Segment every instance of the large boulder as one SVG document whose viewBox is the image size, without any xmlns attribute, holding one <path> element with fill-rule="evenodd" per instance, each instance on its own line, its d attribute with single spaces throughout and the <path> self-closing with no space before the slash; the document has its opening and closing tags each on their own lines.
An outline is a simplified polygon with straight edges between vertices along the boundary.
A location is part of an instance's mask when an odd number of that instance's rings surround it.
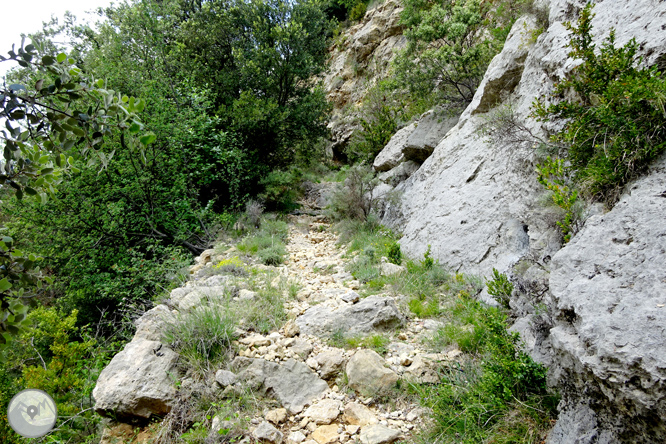
<svg viewBox="0 0 666 444">
<path fill-rule="evenodd" d="M 329 337 L 340 330 L 346 335 L 366 334 L 377 331 L 384 331 L 391 330 L 399 326 L 404 322 L 404 318 L 398 309 L 393 298 L 378 296 L 370 296 L 353 305 L 345 305 L 335 309 L 322 304 L 310 308 L 302 315 L 295 319 L 302 335 L 312 335 L 320 337 Z"/>
<path fill-rule="evenodd" d="M 654 165 L 648 176 L 635 182 L 609 213 L 591 217 L 571 242 L 554 256 L 550 280 L 551 291 L 557 305 L 556 324 L 551 330 L 551 342 L 556 355 L 554 361 L 560 377 L 575 387 L 565 393 L 565 410 L 592 410 L 596 412 L 595 428 L 601 432 L 612 433 L 612 442 L 626 441 L 630 436 L 633 442 L 666 442 L 666 310 L 666 195 L 666 156 Z M 580 427 L 579 420 L 563 414 L 559 428 Z M 591 392 L 595 393 L 594 403 L 590 406 L 587 398 Z M 586 415 L 574 415 L 582 419 Z"/>
<path fill-rule="evenodd" d="M 161 342 L 162 332 L 166 323 L 174 322 L 175 316 L 165 305 L 159 305 L 145 313 L 136 321 L 137 329 L 133 340 L 125 346 L 123 350 L 115 356 L 100 374 L 93 392 L 95 400 L 95 410 L 102 415 L 123 418 L 149 418 L 153 415 L 164 415 L 170 411 L 176 392 L 173 378 L 178 376 L 176 366 L 179 355 Z"/>
<path fill-rule="evenodd" d="M 373 167 L 376 171 L 381 172 L 388 171 L 396 167 L 405 160 L 403 150 L 412 133 L 417 127 L 417 123 L 413 123 L 396 132 L 391 138 L 387 144 L 376 157 L 373 163 Z"/>
<path fill-rule="evenodd" d="M 122 418 L 140 418 L 147 419 L 154 415 L 164 415 L 170 411 L 175 397 L 176 391 L 173 378 L 177 376 L 176 364 L 179 355 L 158 341 L 137 338 L 126 345 L 124 349 L 116 355 L 99 376 L 93 395 L 95 399 L 95 409 L 100 415 Z"/>
<path fill-rule="evenodd" d="M 458 115 L 451 116 L 447 110 L 441 110 L 437 109 L 428 111 L 420 117 L 413 132 L 408 137 L 403 147 L 402 151 L 405 159 L 415 161 L 420 164 L 428 158 L 442 139 L 458 122 Z"/>
<path fill-rule="evenodd" d="M 237 373 L 238 379 L 253 389 L 262 391 L 267 395 L 272 396 L 276 399 L 292 414 L 300 413 L 306 405 L 312 403 L 328 390 L 328 384 L 321 379 L 305 364 L 291 359 L 282 364 L 279 364 L 261 359 L 237 357 L 231 364 L 232 369 Z"/>
</svg>

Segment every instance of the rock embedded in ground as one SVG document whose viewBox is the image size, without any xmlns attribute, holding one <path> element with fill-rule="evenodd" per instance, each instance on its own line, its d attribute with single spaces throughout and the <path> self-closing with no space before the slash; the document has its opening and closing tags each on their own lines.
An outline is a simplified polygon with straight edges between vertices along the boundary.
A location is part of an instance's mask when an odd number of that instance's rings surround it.
<svg viewBox="0 0 666 444">
<path fill-rule="evenodd" d="M 330 425 L 323 425 L 315 429 L 311 436 L 318 444 L 332 444 L 338 440 L 338 425 L 334 424 Z"/>
<path fill-rule="evenodd" d="M 215 375 L 215 381 L 223 388 L 232 385 L 237 381 L 237 377 L 234 373 L 227 370 L 218 370 Z"/>
<path fill-rule="evenodd" d="M 351 402 L 346 405 L 344 411 L 344 420 L 349 424 L 355 426 L 362 426 L 379 423 L 375 414 L 365 405 L 355 402 Z"/>
<path fill-rule="evenodd" d="M 416 354 L 411 360 L 411 364 L 404 370 L 403 377 L 410 382 L 421 383 L 428 383 L 433 384 L 441 381 L 440 371 L 443 366 L 450 361 L 446 354 L 441 354 L 427 353 L 425 354 Z"/>
<path fill-rule="evenodd" d="M 267 412 L 265 416 L 266 420 L 276 425 L 280 424 L 286 421 L 287 417 L 287 410 L 283 408 L 277 408 L 279 409 L 274 409 Z"/>
<path fill-rule="evenodd" d="M 389 444 L 394 442 L 400 438 L 401 432 L 384 426 L 379 424 L 375 424 L 362 427 L 359 438 L 362 444 Z"/>
<path fill-rule="evenodd" d="M 322 379 L 328 380 L 337 376 L 340 372 L 344 363 L 344 357 L 342 352 L 338 350 L 329 350 L 317 354 L 314 358 L 319 365 L 319 374 Z"/>
<path fill-rule="evenodd" d="M 304 441 L 305 441 L 306 437 L 301 431 L 292 431 L 288 436 L 287 440 L 287 444 L 300 444 Z"/>
<path fill-rule="evenodd" d="M 277 444 L 281 444 L 283 439 L 283 434 L 277 429 L 267 421 L 264 421 L 254 430 L 253 435 L 259 442 L 266 443 Z"/>
<path fill-rule="evenodd" d="M 300 333 L 300 329 L 296 323 L 295 320 L 291 319 L 284 325 L 283 329 L 285 338 L 291 338 L 299 334 Z"/>
<path fill-rule="evenodd" d="M 388 262 L 380 264 L 380 271 L 381 275 L 387 276 L 391 276 L 404 273 L 408 270 L 405 267 Z"/>
<path fill-rule="evenodd" d="M 252 291 L 245 289 L 240 289 L 238 293 L 238 299 L 241 300 L 252 300 L 256 298 L 257 296 L 257 292 Z"/>
<path fill-rule="evenodd" d="M 179 301 L 178 306 L 179 310 L 187 311 L 200 306 L 221 301 L 225 297 L 226 287 L 222 286 L 215 286 L 213 287 L 196 287 Z"/>
<path fill-rule="evenodd" d="M 353 389 L 359 393 L 373 395 L 377 393 L 384 393 L 395 386 L 399 378 L 396 373 L 385 367 L 386 362 L 380 355 L 371 350 L 361 349 L 356 352 L 348 362 L 346 368 L 346 372 L 348 379 L 348 385 Z"/>
<path fill-rule="evenodd" d="M 172 378 L 177 372 L 176 366 L 179 355 L 168 347 L 159 342 L 139 338 L 128 343 L 121 352 L 116 355 L 100 374 L 93 392 L 95 400 L 95 411 L 104 416 L 139 418 L 149 419 L 152 415 L 164 415 L 170 411 L 175 397 L 176 391 Z"/>
<path fill-rule="evenodd" d="M 336 332 L 341 331 L 346 335 L 354 335 L 393 330 L 403 324 L 404 318 L 398 309 L 393 298 L 378 296 L 370 296 L 353 305 L 347 305 L 334 309 L 322 304 L 309 308 L 303 315 L 299 316 L 296 320 L 302 334 L 328 338 Z"/>
<path fill-rule="evenodd" d="M 405 158 L 409 161 L 424 162 L 432 153 L 441 140 L 451 128 L 455 126 L 459 120 L 458 116 L 450 116 L 446 110 L 431 110 L 420 116 L 415 129 L 408 137 L 403 147 L 402 152 Z"/>
<path fill-rule="evenodd" d="M 301 362 L 290 359 L 281 364 L 260 359 L 237 357 L 231 364 L 231 368 L 238 369 L 239 380 L 244 381 L 251 388 L 264 391 L 268 396 L 273 396 L 292 414 L 300 413 L 306 404 L 310 404 L 328 390 L 328 384 L 318 377 L 311 369 Z"/>
<path fill-rule="evenodd" d="M 292 352 L 298 355 L 303 359 L 306 359 L 313 349 L 312 345 L 306 340 L 300 338 L 296 338 L 289 347 Z"/>
<path fill-rule="evenodd" d="M 327 425 L 334 421 L 338 416 L 343 406 L 341 401 L 330 399 L 325 399 L 320 401 L 319 401 L 307 408 L 303 413 L 304 416 L 309 418 L 319 425 Z"/>
</svg>

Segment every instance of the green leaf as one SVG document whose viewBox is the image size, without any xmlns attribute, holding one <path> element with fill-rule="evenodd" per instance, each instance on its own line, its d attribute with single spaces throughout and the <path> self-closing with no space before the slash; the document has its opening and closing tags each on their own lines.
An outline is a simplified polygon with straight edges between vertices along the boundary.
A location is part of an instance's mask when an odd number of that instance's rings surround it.
<svg viewBox="0 0 666 444">
<path fill-rule="evenodd" d="M 38 194 L 37 191 L 32 188 L 28 187 L 25 187 L 24 191 L 25 189 L 26 194 L 33 196 L 37 195 Z"/>
<path fill-rule="evenodd" d="M 150 132 L 140 137 L 140 140 L 141 144 L 148 146 L 151 142 L 152 143 L 156 140 L 156 136 L 154 133 Z"/>
<path fill-rule="evenodd" d="M 100 79 L 99 78 L 96 82 L 97 87 L 99 88 L 103 88 L 104 86 L 104 80 Z"/>
<path fill-rule="evenodd" d="M 50 55 L 46 55 L 42 57 L 42 62 L 45 66 L 49 66 L 54 64 L 56 60 L 51 56 Z"/>
<path fill-rule="evenodd" d="M 4 279 L 0 280 L 0 292 L 4 292 L 3 293 L 10 289 L 12 286 L 11 282 L 6 278 L 2 278 Z"/>
<path fill-rule="evenodd" d="M 59 55 L 58 53 L 56 60 L 57 58 L 58 63 L 62 63 L 67 59 L 67 55 L 64 53 L 60 53 Z"/>
<path fill-rule="evenodd" d="M 135 134 L 139 132 L 141 128 L 141 124 L 140 126 L 137 122 L 133 122 L 129 129 L 129 131 L 130 133 Z"/>
</svg>

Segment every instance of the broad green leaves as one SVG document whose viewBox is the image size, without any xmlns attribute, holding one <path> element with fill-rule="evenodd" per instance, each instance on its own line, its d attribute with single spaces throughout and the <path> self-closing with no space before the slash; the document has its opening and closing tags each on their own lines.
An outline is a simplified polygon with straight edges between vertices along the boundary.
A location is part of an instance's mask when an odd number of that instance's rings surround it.
<svg viewBox="0 0 666 444">
<path fill-rule="evenodd" d="M 132 98 L 125 99 L 112 90 L 104 89 L 105 82 L 84 77 L 80 68 L 76 66 L 75 61 L 64 53 L 39 55 L 38 45 L 31 44 L 9 52 L 9 57 L 0 57 L 0 61 L 15 61 L 29 72 L 37 81 L 13 83 L 6 87 L 0 87 L 0 121 L 4 121 L 4 129 L 0 131 L 0 143 L 5 144 L 0 161 L 0 184 L 12 188 L 17 199 L 31 198 L 42 204 L 53 194 L 66 175 L 79 172 L 78 163 L 87 160 L 88 164 L 101 164 L 104 169 L 115 153 L 106 153 L 101 149 L 104 136 L 112 134 L 116 129 L 125 130 L 130 126 L 129 145 L 140 151 L 155 140 L 155 134 L 138 135 L 142 127 L 137 115 L 145 108 L 145 101 Z M 39 267 L 40 257 L 17 250 L 12 239 L 6 236 L 0 242 L 0 343 L 7 342 L 3 332 L 15 334 L 25 311 L 24 297 L 34 295 L 49 278 L 43 277 Z"/>
</svg>

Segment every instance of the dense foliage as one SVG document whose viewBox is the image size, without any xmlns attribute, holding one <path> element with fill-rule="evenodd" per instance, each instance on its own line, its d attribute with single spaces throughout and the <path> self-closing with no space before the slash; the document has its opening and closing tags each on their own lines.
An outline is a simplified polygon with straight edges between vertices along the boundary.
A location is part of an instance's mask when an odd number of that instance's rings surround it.
<svg viewBox="0 0 666 444">
<path fill-rule="evenodd" d="M 143 109 L 142 122 L 131 116 L 124 119 L 127 134 L 108 131 L 102 133 L 85 119 L 63 123 L 61 146 L 66 146 L 71 157 L 63 166 L 71 169 L 68 180 L 53 187 L 62 174 L 44 152 L 26 153 L 42 163 L 20 164 L 20 168 L 42 164 L 39 185 L 48 186 L 55 198 L 41 205 L 7 198 L 3 205 L 4 223 L 19 244 L 8 237 L 0 248 L 8 251 L 17 247 L 46 258 L 44 263 L 58 284 L 51 291 L 65 308 L 79 308 L 79 323 L 93 322 L 102 312 L 115 313 L 123 300 L 146 300 L 169 288 L 168 279 L 186 264 L 186 253 L 198 254 L 211 243 L 217 229 L 229 220 L 215 213 L 236 210 L 268 184 L 261 181 L 272 170 L 310 161 L 313 141 L 325 134 L 324 121 L 328 107 L 320 89 L 310 80 L 323 69 L 329 22 L 320 4 L 312 1 L 230 1 L 198 2 L 146 0 L 120 4 L 101 11 L 104 19 L 94 27 L 69 24 L 67 31 L 77 38 L 71 58 L 59 60 L 47 55 L 38 65 L 25 60 L 36 57 L 32 44 L 12 56 L 20 61 L 23 69 L 11 75 L 18 83 L 7 90 L 9 99 L 21 98 L 25 85 L 39 77 L 32 68 L 65 69 L 56 85 L 40 84 L 41 93 L 81 101 L 79 90 L 84 86 L 74 77 L 84 70 L 103 80 L 104 92 L 117 89 L 143 100 L 122 102 L 132 114 L 134 107 Z M 72 137 L 83 137 L 100 148 L 101 165 L 89 165 L 86 149 Z M 11 119 L 32 119 L 32 114 L 13 105 L 6 111 Z M 134 138 L 150 130 L 148 149 L 136 150 Z M 58 49 L 46 36 L 54 32 L 49 30 L 34 39 L 45 48 Z M 27 257 L 13 263 L 30 268 L 38 258 Z M 39 193 L 34 187 L 21 185 L 17 195 Z M 45 135 L 62 127 L 49 125 L 39 130 Z M 71 65 L 76 58 L 82 68 Z M 30 170 L 21 177 L 32 177 Z"/>
<path fill-rule="evenodd" d="M 633 38 L 623 47 L 615 47 L 615 35 L 613 29 L 599 49 L 592 41 L 592 7 L 589 3 L 582 11 L 576 26 L 568 23 L 568 29 L 572 32 L 569 43 L 570 56 L 583 61 L 571 74 L 557 85 L 548 105 L 544 100 L 535 102 L 535 115 L 542 120 L 565 119 L 565 128 L 554 137 L 556 141 L 564 143 L 567 149 L 564 155 L 574 173 L 574 180 L 587 195 L 612 204 L 618 197 L 623 185 L 646 169 L 649 164 L 661 154 L 666 146 L 666 81 L 656 66 L 645 67 L 641 58 L 637 56 L 638 44 Z M 575 92 L 575 98 L 567 100 L 567 92 Z"/>
<path fill-rule="evenodd" d="M 517 18 L 531 6 L 531 0 L 499 0 L 491 1 L 469 0 L 460 1 L 452 0 L 406 0 L 401 22 L 406 26 L 407 47 L 395 61 L 396 81 L 399 87 L 408 89 L 414 100 L 427 98 L 431 105 L 446 103 L 463 105 L 471 101 L 490 61 L 501 49 L 511 27 Z"/>
<path fill-rule="evenodd" d="M 100 368 L 114 348 L 100 345 L 116 334 L 119 326 L 152 305 L 155 299 L 175 286 L 192 257 L 210 246 L 220 228 L 232 225 L 236 217 L 230 215 L 273 183 L 262 181 L 274 169 L 289 171 L 294 165 L 309 163 L 321 150 L 312 149 L 325 133 L 328 105 L 320 88 L 312 79 L 323 70 L 331 22 L 318 1 L 235 1 L 135 0 L 101 9 L 99 23 L 78 27 L 72 19 L 32 36 L 32 43 L 10 51 L 0 62 L 18 64 L 0 89 L 0 115 L 6 128 L 0 135 L 5 150 L 0 165 L 0 304 L 0 342 L 13 337 L 22 348 L 20 357 L 7 350 L 0 358 L 0 407 L 5 408 L 12 394 L 27 386 L 45 389 L 67 407 L 61 418 L 69 424 L 51 437 L 78 443 L 96 432 L 96 422 L 89 423 L 90 391 Z M 60 334 L 49 338 L 57 349 L 24 343 L 40 335 L 46 319 L 55 318 Z M 271 248 L 257 252 L 266 263 L 281 262 L 285 250 L 271 243 Z M 64 34 L 73 37 L 66 55 L 58 42 Z M 28 311 L 28 305 L 51 307 Z"/>
</svg>

